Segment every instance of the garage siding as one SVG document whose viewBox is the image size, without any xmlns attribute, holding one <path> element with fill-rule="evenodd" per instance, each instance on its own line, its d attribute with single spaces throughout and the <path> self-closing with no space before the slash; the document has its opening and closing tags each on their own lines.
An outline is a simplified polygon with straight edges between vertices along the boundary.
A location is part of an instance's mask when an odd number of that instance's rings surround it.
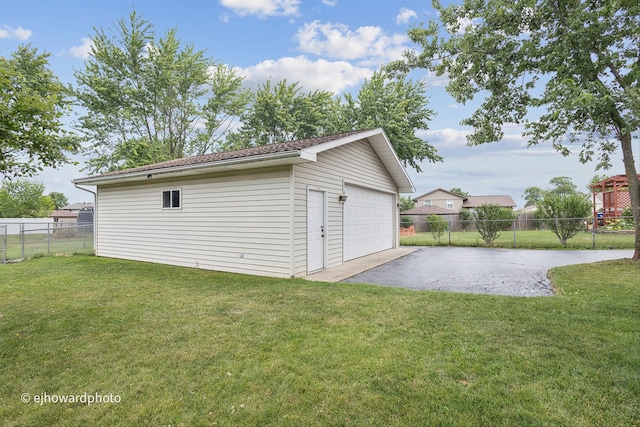
<svg viewBox="0 0 640 427">
<path fill-rule="evenodd" d="M 287 277 L 291 276 L 291 217 L 290 166 L 276 168 L 213 175 L 185 180 L 161 180 L 123 186 L 100 186 L 98 190 L 98 240 L 97 255 L 233 272 Z M 162 190 L 180 189 L 182 193 L 181 209 L 164 210 L 161 206 Z"/>
<path fill-rule="evenodd" d="M 345 189 L 343 184 L 350 184 L 392 193 L 397 193 L 397 186 L 379 158 L 367 140 L 361 140 L 325 151 L 318 154 L 316 162 L 294 165 L 295 198 L 294 221 L 294 271 L 296 276 L 306 275 L 306 262 L 307 258 L 306 243 L 307 188 L 327 191 L 328 207 L 328 222 L 327 226 L 328 250 L 327 268 L 343 264 L 343 204 L 339 202 L 338 197 Z"/>
</svg>

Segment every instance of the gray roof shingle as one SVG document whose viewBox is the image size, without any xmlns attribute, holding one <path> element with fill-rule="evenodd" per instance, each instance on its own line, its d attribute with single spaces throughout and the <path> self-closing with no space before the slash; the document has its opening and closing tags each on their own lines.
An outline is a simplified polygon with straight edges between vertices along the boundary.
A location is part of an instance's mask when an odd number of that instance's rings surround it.
<svg viewBox="0 0 640 427">
<path fill-rule="evenodd" d="M 182 158 L 128 169 L 109 172 L 97 176 L 103 176 L 122 175 L 130 173 L 140 172 L 178 167 L 211 163 L 218 161 L 241 158 L 247 158 L 253 156 L 301 150 L 313 146 L 332 141 L 352 135 L 363 132 L 363 130 L 358 130 L 338 134 L 311 138 L 288 142 L 284 142 L 231 151 L 222 152 Z"/>
</svg>

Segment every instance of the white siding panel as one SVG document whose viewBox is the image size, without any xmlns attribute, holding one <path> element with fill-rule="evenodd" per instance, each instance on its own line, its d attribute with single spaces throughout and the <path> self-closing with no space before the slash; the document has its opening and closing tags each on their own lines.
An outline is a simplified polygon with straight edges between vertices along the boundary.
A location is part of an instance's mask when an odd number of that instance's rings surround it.
<svg viewBox="0 0 640 427">
<path fill-rule="evenodd" d="M 101 186 L 98 190 L 98 255 L 223 271 L 287 277 L 291 276 L 290 195 L 289 167 L 275 168 L 214 175 L 186 180 L 152 181 L 133 185 Z M 161 205 L 161 193 L 163 189 L 182 189 L 182 205 L 180 209 L 162 210 Z"/>
<path fill-rule="evenodd" d="M 327 191 L 328 201 L 328 224 L 327 228 L 328 248 L 327 268 L 343 264 L 343 204 L 339 202 L 338 197 L 344 190 L 344 184 L 352 184 L 391 193 L 397 193 L 397 186 L 367 140 L 361 140 L 319 153 L 316 162 L 294 165 L 295 171 L 294 251 L 295 263 L 294 271 L 296 276 L 304 275 L 306 271 L 306 198 L 307 188 L 315 188 Z"/>
</svg>

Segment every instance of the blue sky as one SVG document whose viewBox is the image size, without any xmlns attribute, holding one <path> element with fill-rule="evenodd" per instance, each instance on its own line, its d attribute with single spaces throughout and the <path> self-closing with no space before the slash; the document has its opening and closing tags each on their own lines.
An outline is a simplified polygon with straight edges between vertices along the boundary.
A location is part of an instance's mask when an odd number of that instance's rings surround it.
<svg viewBox="0 0 640 427">
<path fill-rule="evenodd" d="M 181 40 L 205 51 L 208 56 L 237 69 L 251 88 L 268 79 L 299 82 L 305 91 L 320 89 L 337 93 L 356 92 L 364 80 L 383 64 L 400 57 L 402 52 L 413 47 L 406 34 L 409 28 L 437 17 L 429 0 L 102 0 L 0 0 L 0 55 L 7 57 L 21 44 L 30 43 L 34 47 L 50 53 L 50 68 L 63 81 L 74 85 L 73 70 L 82 70 L 94 28 L 112 29 L 119 18 L 127 16 L 134 9 L 153 24 L 158 36 L 175 27 Z M 582 191 L 596 172 L 594 163 L 582 165 L 578 159 L 579 146 L 573 147 L 574 155 L 564 158 L 549 146 L 527 148 L 519 127 L 506 128 L 504 141 L 468 148 L 465 137 L 470 130 L 459 125 L 461 119 L 471 114 L 473 105 L 458 105 L 445 91 L 446 79 L 418 70 L 411 77 L 426 81 L 431 108 L 437 112 L 428 130 L 417 134 L 435 146 L 444 158 L 443 164 L 423 163 L 423 173 L 408 170 L 416 188 L 415 197 L 436 188 L 450 189 L 456 186 L 473 195 L 511 195 L 519 207 L 525 206 L 521 196 L 526 188 L 532 186 L 547 188 L 550 178 L 568 175 Z M 73 202 L 90 201 L 90 195 L 74 188 L 70 181 L 85 175 L 80 166 L 66 166 L 57 171 L 47 170 L 34 179 L 45 184 L 46 192 L 61 191 Z M 608 175 L 625 173 L 619 152 Z"/>
</svg>

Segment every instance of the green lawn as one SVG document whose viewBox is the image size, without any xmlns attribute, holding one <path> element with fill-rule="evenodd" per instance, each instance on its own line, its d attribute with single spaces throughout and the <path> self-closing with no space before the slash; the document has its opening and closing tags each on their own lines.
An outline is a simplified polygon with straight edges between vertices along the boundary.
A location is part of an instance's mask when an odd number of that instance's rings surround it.
<svg viewBox="0 0 640 427">
<path fill-rule="evenodd" d="M 558 297 L 523 298 L 417 291 L 366 285 L 318 283 L 295 279 L 273 279 L 86 256 L 43 257 L 0 268 L 0 426 L 68 426 L 91 425 L 150 426 L 426 426 L 430 425 L 481 426 L 623 426 L 640 425 L 640 264 L 625 260 L 553 269 L 551 273 Z M 116 395 L 120 403 L 33 403 L 42 395 Z"/>
<path fill-rule="evenodd" d="M 562 246 L 554 233 L 549 230 L 519 230 L 514 234 L 513 230 L 505 230 L 491 246 L 507 248 L 553 249 L 634 249 L 634 235 L 629 233 L 603 233 L 581 232 L 569 240 L 566 247 Z M 483 247 L 487 245 L 477 231 L 460 231 L 458 232 L 445 232 L 441 237 L 439 243 L 430 232 L 418 233 L 414 236 L 401 237 L 400 241 L 402 245 L 413 246 L 456 246 Z"/>
</svg>

